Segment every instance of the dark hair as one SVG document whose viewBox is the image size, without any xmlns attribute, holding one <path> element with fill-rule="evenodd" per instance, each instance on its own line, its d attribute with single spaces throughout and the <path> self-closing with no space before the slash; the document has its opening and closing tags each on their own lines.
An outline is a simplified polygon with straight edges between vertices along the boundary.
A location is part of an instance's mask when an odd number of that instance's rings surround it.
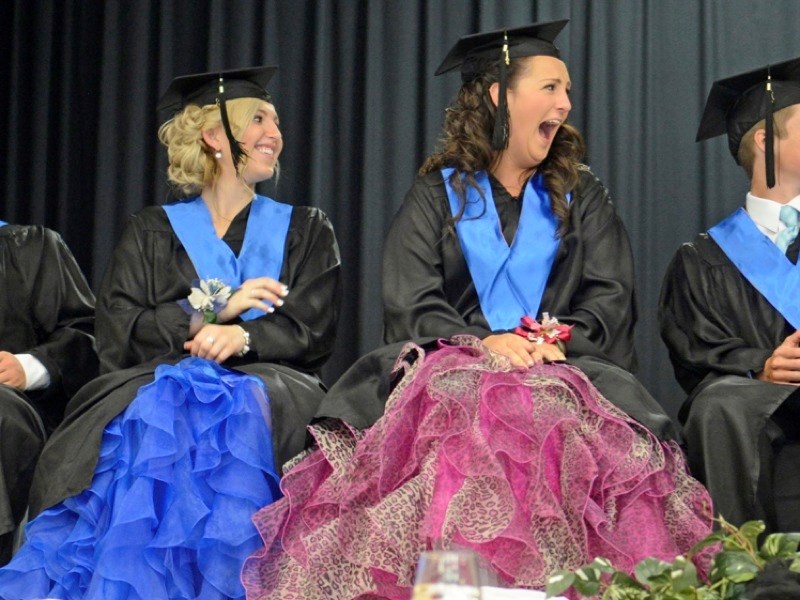
<svg viewBox="0 0 800 600">
<path fill-rule="evenodd" d="M 419 171 L 420 176 L 447 167 L 455 169 L 450 182 L 461 200 L 461 209 L 453 221 L 461 218 L 466 202 L 466 187 L 470 185 L 481 191 L 474 178 L 475 172 L 489 169 L 498 156 L 497 152 L 490 147 L 496 110 L 489 93 L 490 86 L 498 80 L 498 69 L 499 61 L 495 61 L 476 78 L 463 84 L 451 105 L 447 108 L 439 150 L 428 157 Z M 581 161 L 585 152 L 585 142 L 577 129 L 565 123 L 557 131 L 547 157 L 536 169 L 543 177 L 552 199 L 552 209 L 560 223 L 559 234 L 563 234 L 569 224 L 569 209 L 565 196 L 577 185 L 582 167 Z M 508 67 L 507 73 L 509 89 L 513 88 L 519 78 L 525 74 L 529 63 L 524 59 L 514 59 Z"/>
</svg>

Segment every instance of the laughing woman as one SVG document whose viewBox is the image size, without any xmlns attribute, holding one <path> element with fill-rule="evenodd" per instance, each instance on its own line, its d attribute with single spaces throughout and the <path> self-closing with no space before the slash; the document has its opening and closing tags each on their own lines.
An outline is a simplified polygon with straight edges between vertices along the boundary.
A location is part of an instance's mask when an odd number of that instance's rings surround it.
<svg viewBox="0 0 800 600">
<path fill-rule="evenodd" d="M 69 405 L 65 422 L 52 436 L 37 468 L 31 502 L 36 518 L 27 526 L 27 541 L 11 563 L 0 572 L 0 597 L 5 599 L 52 598 L 68 599 L 239 598 L 245 595 L 238 576 L 244 558 L 261 544 L 250 518 L 256 509 L 276 500 L 282 463 L 305 447 L 305 428 L 324 394 L 316 372 L 332 351 L 339 299 L 339 255 L 332 228 L 324 215 L 315 208 L 293 207 L 253 193 L 255 183 L 274 177 L 283 144 L 275 108 L 264 86 L 275 69 L 268 67 L 176 78 L 164 98 L 162 107 L 183 109 L 161 127 L 158 135 L 169 151 L 169 179 L 188 199 L 160 207 L 148 207 L 131 218 L 115 251 L 100 292 L 97 308 L 97 344 L 104 375 L 82 389 Z"/>
<path fill-rule="evenodd" d="M 569 73 L 552 42 L 565 21 L 463 37 L 438 71 L 461 68 L 463 86 L 446 115 L 441 151 L 428 158 L 392 225 L 385 247 L 383 288 L 386 342 L 414 341 L 403 349 L 383 416 L 361 435 L 330 421 L 314 427 L 319 448 L 289 471 L 280 484 L 285 498 L 259 512 L 255 519 L 266 547 L 246 562 L 243 577 L 249 598 L 409 598 L 418 554 L 429 549 L 468 548 L 479 554 L 504 584 L 540 589 L 553 569 L 576 567 L 601 554 L 628 571 L 643 557 L 674 558 L 710 532 L 711 508 L 706 490 L 688 475 L 680 449 L 652 433 L 666 434 L 663 412 L 626 370 L 633 367 L 633 267 L 627 235 L 603 185 L 580 162 L 583 138 L 565 122 L 571 109 Z M 320 414 L 362 424 L 367 419 L 358 372 L 380 363 L 381 352 L 366 357 L 336 385 Z"/>
</svg>

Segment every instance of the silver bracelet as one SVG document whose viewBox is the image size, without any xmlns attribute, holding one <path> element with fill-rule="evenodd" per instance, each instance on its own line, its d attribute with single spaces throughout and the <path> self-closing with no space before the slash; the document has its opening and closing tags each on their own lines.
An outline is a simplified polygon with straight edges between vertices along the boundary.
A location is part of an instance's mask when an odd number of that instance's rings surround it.
<svg viewBox="0 0 800 600">
<path fill-rule="evenodd" d="M 238 326 L 242 332 L 244 340 L 244 344 L 241 350 L 235 356 L 241 357 L 247 354 L 251 350 L 250 345 L 251 342 L 250 333 L 242 327 Z"/>
</svg>

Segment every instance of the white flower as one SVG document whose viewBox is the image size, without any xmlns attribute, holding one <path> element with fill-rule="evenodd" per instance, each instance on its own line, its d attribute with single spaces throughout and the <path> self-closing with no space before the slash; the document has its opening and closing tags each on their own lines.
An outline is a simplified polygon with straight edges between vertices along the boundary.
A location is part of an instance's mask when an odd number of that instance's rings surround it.
<svg viewBox="0 0 800 600">
<path fill-rule="evenodd" d="M 216 312 L 224 306 L 231 295 L 231 288 L 219 279 L 212 278 L 193 282 L 190 293 L 187 299 L 192 308 L 198 311 L 206 312 L 207 311 Z"/>
</svg>

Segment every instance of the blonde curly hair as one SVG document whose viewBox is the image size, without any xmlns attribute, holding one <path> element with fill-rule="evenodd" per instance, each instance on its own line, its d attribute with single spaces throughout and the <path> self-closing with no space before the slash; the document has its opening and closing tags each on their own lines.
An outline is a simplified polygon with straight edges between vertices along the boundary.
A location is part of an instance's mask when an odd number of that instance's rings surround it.
<svg viewBox="0 0 800 600">
<path fill-rule="evenodd" d="M 158 137 L 162 144 L 166 145 L 169 163 L 167 173 L 170 183 L 184 196 L 198 195 L 204 187 L 212 185 L 220 173 L 219 161 L 214 157 L 214 150 L 207 145 L 202 136 L 203 132 L 222 125 L 219 107 L 215 104 L 200 106 L 189 104 L 182 111 L 166 122 L 159 128 Z M 232 133 L 236 139 L 241 137 L 248 123 L 252 120 L 263 100 L 252 98 L 239 98 L 227 101 L 226 106 Z M 246 165 L 245 159 L 240 170 Z"/>
</svg>

